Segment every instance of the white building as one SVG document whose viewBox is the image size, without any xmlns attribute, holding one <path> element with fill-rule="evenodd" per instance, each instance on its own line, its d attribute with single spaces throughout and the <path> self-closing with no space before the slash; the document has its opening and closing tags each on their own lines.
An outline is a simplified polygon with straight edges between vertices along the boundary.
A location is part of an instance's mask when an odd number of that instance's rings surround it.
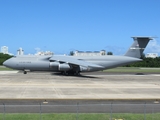
<svg viewBox="0 0 160 120">
<path fill-rule="evenodd" d="M 20 47 L 17 51 L 17 55 L 24 55 L 24 50 L 21 48 Z"/>
<path fill-rule="evenodd" d="M 34 55 L 54 55 L 54 53 L 50 51 L 44 51 L 46 52 L 40 51 L 42 52 L 38 52 Z"/>
<path fill-rule="evenodd" d="M 5 54 L 9 54 L 8 49 L 8 47 L 6 46 L 2 46 L 1 49 L 1 53 Z"/>
<path fill-rule="evenodd" d="M 76 51 L 74 52 L 74 56 L 99 56 L 106 55 L 106 51 L 104 50 L 100 50 L 102 51 L 92 51 L 94 52 L 90 51 Z"/>
<path fill-rule="evenodd" d="M 146 58 L 154 58 L 158 57 L 158 53 L 147 53 L 146 56 Z"/>
</svg>

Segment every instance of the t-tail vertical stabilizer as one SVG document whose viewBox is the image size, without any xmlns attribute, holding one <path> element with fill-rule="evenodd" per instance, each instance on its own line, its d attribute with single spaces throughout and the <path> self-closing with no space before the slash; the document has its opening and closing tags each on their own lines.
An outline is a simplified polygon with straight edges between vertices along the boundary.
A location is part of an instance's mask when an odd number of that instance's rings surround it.
<svg viewBox="0 0 160 120">
<path fill-rule="evenodd" d="M 126 53 L 125 56 L 133 57 L 137 58 L 141 58 L 142 55 L 144 50 L 145 50 L 145 49 L 147 45 L 150 40 L 153 40 L 153 37 L 132 37 L 134 40 L 134 42 Z"/>
</svg>

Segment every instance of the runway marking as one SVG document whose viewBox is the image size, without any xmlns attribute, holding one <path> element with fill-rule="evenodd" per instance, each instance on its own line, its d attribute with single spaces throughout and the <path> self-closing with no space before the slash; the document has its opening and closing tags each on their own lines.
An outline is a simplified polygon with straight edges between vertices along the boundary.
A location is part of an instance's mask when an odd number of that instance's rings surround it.
<svg viewBox="0 0 160 120">
<path fill-rule="evenodd" d="M 14 74 L 18 73 L 18 71 L 0 71 L 0 74 Z"/>
<path fill-rule="evenodd" d="M 160 76 L 160 74 L 152 74 L 152 76 Z"/>
<path fill-rule="evenodd" d="M 147 89 L 152 88 L 156 88 L 160 89 L 159 84 L 145 85 L 139 85 L 133 84 L 129 86 L 128 83 L 126 87 L 125 84 L 122 84 L 118 86 L 116 83 L 116 86 L 112 84 L 104 85 L 105 84 L 101 85 L 96 86 L 98 85 L 46 85 L 42 84 L 38 85 L 31 85 L 27 86 L 29 85 L 17 84 L 14 85 L 12 84 L 7 85 L 9 84 L 2 84 L 4 88 L 5 87 L 14 87 L 21 86 L 22 88 L 24 87 L 31 88 L 36 86 L 36 88 L 53 88 L 55 92 L 56 90 L 57 92 L 56 88 L 66 88 L 70 89 L 72 86 L 72 90 L 74 87 L 74 89 L 81 88 L 100 88 L 98 89 L 104 88 L 108 89 L 112 88 L 115 89 L 115 88 L 119 89 L 117 88 L 122 89 L 127 89 L 127 88 L 131 89 L 144 88 L 149 88 Z"/>
</svg>

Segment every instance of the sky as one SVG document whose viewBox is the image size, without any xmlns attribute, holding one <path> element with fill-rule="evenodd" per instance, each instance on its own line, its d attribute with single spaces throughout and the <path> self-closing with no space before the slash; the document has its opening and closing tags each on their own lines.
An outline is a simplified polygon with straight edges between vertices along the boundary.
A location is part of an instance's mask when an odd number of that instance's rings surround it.
<svg viewBox="0 0 160 120">
<path fill-rule="evenodd" d="M 160 0 L 0 0 L 0 46 L 8 46 L 10 53 L 16 54 L 18 49 L 21 47 L 23 48 L 25 54 L 34 54 L 37 50 L 42 51 L 51 51 L 57 54 L 68 54 L 72 51 L 78 50 L 81 51 L 97 51 L 104 50 L 113 52 L 113 54 L 118 55 L 123 55 L 131 45 L 133 41 L 132 36 L 153 36 L 157 38 L 150 42 L 145 51 L 145 53 L 157 53 L 160 55 L 160 36 Z"/>
</svg>

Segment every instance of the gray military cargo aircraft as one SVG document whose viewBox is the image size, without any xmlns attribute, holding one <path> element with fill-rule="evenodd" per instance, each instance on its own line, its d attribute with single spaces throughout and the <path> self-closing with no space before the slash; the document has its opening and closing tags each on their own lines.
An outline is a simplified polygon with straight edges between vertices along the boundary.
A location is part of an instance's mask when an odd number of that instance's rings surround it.
<svg viewBox="0 0 160 120">
<path fill-rule="evenodd" d="M 143 52 L 147 45 L 149 41 L 153 39 L 152 37 L 132 37 L 134 40 L 133 44 L 131 46 L 124 56 L 115 56 L 111 55 L 97 56 L 66 56 L 62 55 L 44 56 L 24 55 L 15 56 L 4 62 L 3 65 L 10 68 L 24 71 L 24 74 L 27 74 L 27 71 L 44 71 L 61 72 L 62 74 L 69 75 L 67 74 L 79 75 L 81 71 L 82 72 L 87 72 L 98 71 L 112 68 L 125 65 L 128 64 L 140 61 L 142 61 L 142 59 L 140 59 L 143 53 Z"/>
</svg>

